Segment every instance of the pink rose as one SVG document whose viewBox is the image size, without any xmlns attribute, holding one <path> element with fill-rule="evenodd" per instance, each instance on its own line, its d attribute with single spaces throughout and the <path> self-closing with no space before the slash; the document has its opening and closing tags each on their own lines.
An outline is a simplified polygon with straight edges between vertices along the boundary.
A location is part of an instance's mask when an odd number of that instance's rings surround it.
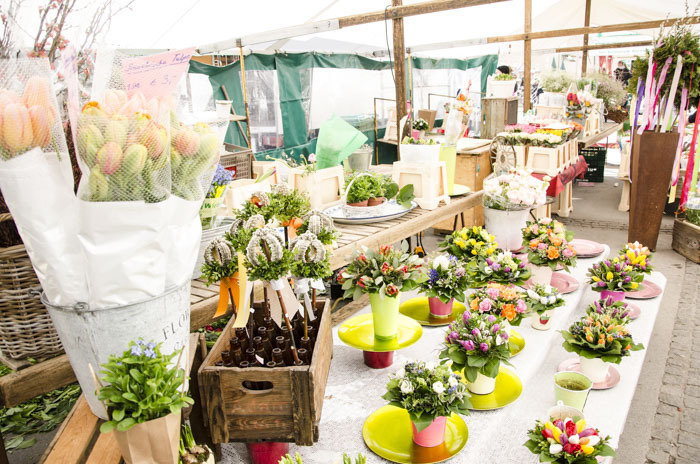
<svg viewBox="0 0 700 464">
<path fill-rule="evenodd" d="M 539 243 L 538 246 L 538 250 L 545 250 L 547 247 L 548 246 L 544 243 Z"/>
<path fill-rule="evenodd" d="M 531 227 L 531 229 L 532 233 L 536 235 L 538 234 L 539 230 L 539 228 L 537 224 L 536 224 Z"/>
<path fill-rule="evenodd" d="M 484 312 L 489 312 L 492 306 L 492 301 L 489 299 L 485 299 L 480 302 L 479 307 L 479 311 L 483 313 Z"/>
<path fill-rule="evenodd" d="M 485 291 L 489 298 L 493 299 L 497 299 L 499 296 L 499 290 L 495 288 L 487 288 Z"/>
<path fill-rule="evenodd" d="M 520 313 L 524 313 L 527 311 L 527 307 L 525 302 L 521 299 L 518 299 L 516 303 L 516 312 Z"/>
<path fill-rule="evenodd" d="M 564 258 L 569 258 L 573 256 L 574 254 L 570 249 L 566 248 L 565 248 L 562 253 Z"/>
</svg>

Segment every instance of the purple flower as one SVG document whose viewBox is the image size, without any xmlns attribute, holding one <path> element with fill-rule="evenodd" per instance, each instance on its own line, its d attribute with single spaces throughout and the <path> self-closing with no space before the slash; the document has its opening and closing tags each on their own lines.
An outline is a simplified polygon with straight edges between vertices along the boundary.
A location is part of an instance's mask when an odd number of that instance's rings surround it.
<svg viewBox="0 0 700 464">
<path fill-rule="evenodd" d="M 509 273 L 511 272 L 511 268 L 509 266 L 505 266 L 504 271 L 504 272 Z"/>
<path fill-rule="evenodd" d="M 452 331 L 448 336 L 448 338 L 453 339 L 457 339 L 459 338 L 459 334 L 455 331 Z"/>
<path fill-rule="evenodd" d="M 631 281 L 631 277 L 627 276 L 626 278 L 625 276 L 624 283 L 629 283 Z"/>
<path fill-rule="evenodd" d="M 495 322 L 497 318 L 493 315 L 489 315 L 487 319 L 488 322 Z"/>
<path fill-rule="evenodd" d="M 151 342 L 146 345 L 148 349 L 154 350 L 156 346 L 156 343 L 152 342 Z"/>
<path fill-rule="evenodd" d="M 616 272 L 619 272 L 621 268 L 620 264 L 618 262 L 617 264 L 616 262 L 615 267 Z"/>
<path fill-rule="evenodd" d="M 481 343 L 480 346 L 479 345 L 481 351 L 484 352 L 488 351 L 489 347 L 487 343 Z"/>
<path fill-rule="evenodd" d="M 491 266 L 491 267 L 494 271 L 498 271 L 500 268 L 502 266 L 498 263 L 493 263 Z"/>
<path fill-rule="evenodd" d="M 466 341 L 463 341 L 462 344 L 463 348 L 467 351 L 471 351 L 475 349 L 474 343 L 470 340 Z"/>
<path fill-rule="evenodd" d="M 604 287 L 606 286 L 605 282 L 601 281 L 600 281 L 598 282 L 597 283 L 598 287 Z"/>
<path fill-rule="evenodd" d="M 448 254 L 448 258 L 451 262 L 456 264 L 457 263 L 457 259 L 454 255 Z"/>
<path fill-rule="evenodd" d="M 133 345 L 131 349 L 131 355 L 134 356 L 140 356 L 143 354 L 142 349 L 140 345 Z"/>
<path fill-rule="evenodd" d="M 152 359 L 154 359 L 156 358 L 156 354 L 154 350 L 148 348 L 144 351 L 144 355 Z"/>
<path fill-rule="evenodd" d="M 611 262 L 608 260 L 606 260 L 605 263 L 606 267 L 610 268 L 609 267 L 611 266 Z"/>
<path fill-rule="evenodd" d="M 594 264 L 593 267 L 593 269 L 597 270 L 599 269 L 599 265 L 598 264 Z"/>
<path fill-rule="evenodd" d="M 432 285 L 434 285 L 437 280 L 439 279 L 439 275 L 438 271 L 434 269 L 430 269 L 429 274 L 429 283 Z"/>
<path fill-rule="evenodd" d="M 455 276 L 458 277 L 463 277 L 466 273 L 465 269 L 464 268 L 460 266 L 455 269 Z"/>
<path fill-rule="evenodd" d="M 496 334 L 500 329 L 500 328 L 499 324 L 495 324 L 492 328 L 492 333 Z"/>
<path fill-rule="evenodd" d="M 487 258 L 486 261 L 487 264 L 490 265 L 494 262 L 489 258 Z"/>
<path fill-rule="evenodd" d="M 506 331 L 505 331 L 501 334 L 501 338 L 504 340 L 508 340 L 509 336 L 508 332 Z"/>
<path fill-rule="evenodd" d="M 471 332 L 472 335 L 476 337 L 478 337 L 480 334 L 480 330 L 478 328 L 474 328 Z"/>
<path fill-rule="evenodd" d="M 516 303 L 516 311 L 519 313 L 525 313 L 527 310 L 527 306 L 524 300 L 520 299 L 518 299 Z"/>
<path fill-rule="evenodd" d="M 492 305 L 492 301 L 490 299 L 486 298 L 480 302 L 479 305 L 479 311 L 483 313 L 483 312 L 487 312 L 491 310 Z"/>
<path fill-rule="evenodd" d="M 463 320 L 465 324 L 470 320 L 471 316 L 471 314 L 469 310 L 468 310 L 463 313 Z"/>
<path fill-rule="evenodd" d="M 519 269 L 520 267 L 521 269 L 525 267 L 525 263 L 521 262 L 519 265 Z"/>
</svg>

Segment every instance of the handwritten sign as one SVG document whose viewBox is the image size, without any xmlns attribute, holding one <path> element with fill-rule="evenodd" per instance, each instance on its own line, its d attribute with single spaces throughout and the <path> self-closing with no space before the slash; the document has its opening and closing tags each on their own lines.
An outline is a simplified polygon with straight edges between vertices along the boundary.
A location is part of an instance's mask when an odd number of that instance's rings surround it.
<svg viewBox="0 0 700 464">
<path fill-rule="evenodd" d="M 129 96 L 138 91 L 142 93 L 146 98 L 167 96 L 171 94 L 177 86 L 183 74 L 187 71 L 194 47 L 187 49 L 141 57 L 131 58 L 123 60 L 123 69 L 125 89 Z"/>
</svg>

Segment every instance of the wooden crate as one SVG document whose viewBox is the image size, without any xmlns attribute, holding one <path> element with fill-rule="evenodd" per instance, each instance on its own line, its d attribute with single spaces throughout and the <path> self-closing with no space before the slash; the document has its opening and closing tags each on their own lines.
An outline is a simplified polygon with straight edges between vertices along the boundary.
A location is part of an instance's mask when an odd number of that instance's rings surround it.
<svg viewBox="0 0 700 464">
<path fill-rule="evenodd" d="M 344 189 L 344 174 L 343 167 L 339 165 L 311 172 L 307 172 L 304 168 L 294 168 L 290 170 L 288 181 L 289 185 L 294 189 L 308 194 L 311 208 L 321 210 L 342 203 L 342 196 Z"/>
<path fill-rule="evenodd" d="M 332 344 L 330 305 L 328 300 L 317 301 L 318 308 L 324 308 L 310 366 L 271 368 L 256 368 L 218 367 L 213 364 L 221 358 L 221 352 L 227 348 L 232 331 L 233 319 L 228 324 L 198 371 L 200 394 L 213 443 L 225 443 L 235 441 L 253 441 L 266 440 L 282 442 L 294 442 L 298 445 L 310 446 L 319 439 L 318 425 L 320 421 L 325 390 L 332 354 Z M 265 390 L 251 390 L 243 386 L 244 382 L 267 382 L 271 387 Z"/>
<path fill-rule="evenodd" d="M 674 224 L 672 238 L 672 246 L 673 250 L 684 256 L 694 262 L 700 264 L 700 227 L 697 226 L 683 219 L 675 219 Z"/>
<path fill-rule="evenodd" d="M 476 154 L 457 154 L 455 170 L 455 183 L 465 185 L 473 192 L 482 191 L 484 178 L 489 175 L 492 171 L 489 155 L 489 149 L 488 145 L 485 149 Z M 463 213 L 465 226 L 484 225 L 483 205 L 479 204 L 478 205 L 464 209 Z M 454 215 L 440 222 L 433 226 L 436 233 L 451 233 L 453 229 L 454 219 Z M 461 218 L 457 224 L 457 228 L 461 228 Z"/>
<path fill-rule="evenodd" d="M 518 101 L 518 97 L 496 98 L 488 97 L 490 98 L 482 98 L 481 102 L 482 106 L 482 116 L 481 133 L 480 138 L 485 139 L 489 139 L 493 138 L 499 133 L 504 131 L 506 125 L 517 124 Z"/>
</svg>

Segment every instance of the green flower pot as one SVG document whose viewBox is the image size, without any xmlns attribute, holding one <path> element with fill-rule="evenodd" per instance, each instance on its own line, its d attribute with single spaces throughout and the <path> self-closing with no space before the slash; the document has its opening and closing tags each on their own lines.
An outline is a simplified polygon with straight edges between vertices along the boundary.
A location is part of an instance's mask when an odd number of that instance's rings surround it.
<svg viewBox="0 0 700 464">
<path fill-rule="evenodd" d="M 391 297 L 377 293 L 373 293 L 369 295 L 371 308 L 373 317 L 373 328 L 375 338 L 379 340 L 389 340 L 394 339 L 397 335 L 400 296 L 400 292 L 396 296 Z"/>
</svg>

